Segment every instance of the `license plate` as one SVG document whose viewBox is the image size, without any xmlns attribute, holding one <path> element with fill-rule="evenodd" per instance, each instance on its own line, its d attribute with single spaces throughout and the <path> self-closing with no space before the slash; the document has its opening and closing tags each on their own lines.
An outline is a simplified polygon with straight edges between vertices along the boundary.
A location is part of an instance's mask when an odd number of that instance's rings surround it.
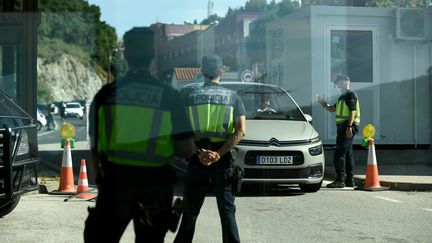
<svg viewBox="0 0 432 243">
<path fill-rule="evenodd" d="M 256 159 L 256 164 L 261 165 L 292 165 L 293 163 L 293 156 L 257 156 Z"/>
</svg>

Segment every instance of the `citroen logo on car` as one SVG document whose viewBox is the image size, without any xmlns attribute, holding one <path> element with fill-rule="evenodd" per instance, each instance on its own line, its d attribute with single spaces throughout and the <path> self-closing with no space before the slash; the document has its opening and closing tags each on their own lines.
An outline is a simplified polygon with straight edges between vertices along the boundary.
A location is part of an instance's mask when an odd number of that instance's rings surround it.
<svg viewBox="0 0 432 243">
<path fill-rule="evenodd" d="M 276 138 L 272 137 L 269 141 L 270 145 L 276 146 L 280 146 L 279 142 Z"/>
</svg>

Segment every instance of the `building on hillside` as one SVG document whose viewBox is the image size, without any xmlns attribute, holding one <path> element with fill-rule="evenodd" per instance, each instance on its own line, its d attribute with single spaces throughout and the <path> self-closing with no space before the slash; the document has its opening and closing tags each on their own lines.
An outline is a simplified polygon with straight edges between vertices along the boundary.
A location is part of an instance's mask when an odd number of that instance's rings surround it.
<svg viewBox="0 0 432 243">
<path fill-rule="evenodd" d="M 331 71 L 337 67 L 351 78 L 352 89 L 357 93 L 361 104 L 361 128 L 370 123 L 376 127 L 375 139 L 377 144 L 389 145 L 402 144 L 431 146 L 432 87 L 431 83 L 432 67 L 432 8 L 409 9 L 405 8 L 340 7 L 334 6 L 311 6 L 300 10 L 271 22 L 267 24 L 267 67 L 273 74 L 268 82 L 279 85 L 288 90 L 305 112 L 313 115 L 313 124 L 320 134 L 324 144 L 334 144 L 336 136 L 334 114 L 324 111 L 316 101 L 316 94 L 326 97 L 329 103 L 335 104 L 340 91 L 331 83 Z M 361 132 L 356 138 L 356 144 L 362 137 Z"/>
<path fill-rule="evenodd" d="M 170 76 L 174 67 L 179 66 L 196 66 L 197 64 L 195 59 L 196 53 L 196 36 L 198 32 L 207 29 L 208 25 L 180 24 L 171 24 L 157 23 L 150 26 L 150 28 L 155 32 L 156 40 L 156 62 L 159 78 L 166 80 L 170 80 Z"/>
<path fill-rule="evenodd" d="M 238 12 L 222 20 L 215 28 L 215 38 L 214 36 L 215 53 L 223 57 L 224 65 L 229 66 L 233 70 L 241 71 L 250 68 L 251 64 L 247 55 L 246 48 L 246 40 L 250 33 L 250 24 L 259 17 L 261 13 L 247 12 Z"/>
<path fill-rule="evenodd" d="M 158 73 L 161 78 L 171 80 L 174 67 L 189 67 L 200 66 L 201 62 L 202 56 L 212 54 L 218 54 L 223 58 L 224 64 L 232 70 L 243 70 L 249 68 L 250 64 L 248 60 L 245 46 L 246 38 L 249 34 L 249 24 L 258 17 L 260 13 L 248 13 L 238 12 L 224 19 L 219 23 L 213 23 L 210 25 L 195 25 L 194 30 L 172 39 L 165 38 L 162 25 L 153 25 L 154 28 L 158 27 L 159 33 L 159 41 L 157 42 L 158 56 Z"/>
</svg>

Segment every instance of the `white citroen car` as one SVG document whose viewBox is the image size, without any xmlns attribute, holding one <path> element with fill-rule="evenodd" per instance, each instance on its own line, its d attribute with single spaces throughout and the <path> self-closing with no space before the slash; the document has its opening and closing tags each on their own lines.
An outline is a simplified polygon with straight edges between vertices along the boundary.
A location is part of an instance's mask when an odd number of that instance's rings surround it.
<svg viewBox="0 0 432 243">
<path fill-rule="evenodd" d="M 319 135 L 311 124 L 312 118 L 309 114 L 304 114 L 292 97 L 283 89 L 277 86 L 259 83 L 231 82 L 220 82 L 225 87 L 237 91 L 243 102 L 246 110 L 246 135 L 235 148 L 233 152 L 233 160 L 244 168 L 245 172 L 244 183 L 285 184 L 298 184 L 301 190 L 305 192 L 317 192 L 322 186 L 325 165 L 324 151 Z M 193 89 L 203 84 L 192 83 L 182 89 Z"/>
</svg>

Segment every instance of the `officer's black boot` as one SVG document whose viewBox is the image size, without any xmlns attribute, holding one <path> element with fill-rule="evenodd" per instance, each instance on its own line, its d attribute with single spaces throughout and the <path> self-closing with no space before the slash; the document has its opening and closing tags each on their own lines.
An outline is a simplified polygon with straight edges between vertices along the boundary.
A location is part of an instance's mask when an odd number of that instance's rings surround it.
<svg viewBox="0 0 432 243">
<path fill-rule="evenodd" d="M 352 176 L 347 176 L 345 180 L 345 186 L 348 187 L 354 187 L 355 185 L 354 181 L 354 177 Z"/>
<path fill-rule="evenodd" d="M 337 177 L 335 181 L 331 183 L 326 186 L 328 188 L 344 188 L 345 186 L 344 177 L 340 175 L 337 175 Z"/>
</svg>

